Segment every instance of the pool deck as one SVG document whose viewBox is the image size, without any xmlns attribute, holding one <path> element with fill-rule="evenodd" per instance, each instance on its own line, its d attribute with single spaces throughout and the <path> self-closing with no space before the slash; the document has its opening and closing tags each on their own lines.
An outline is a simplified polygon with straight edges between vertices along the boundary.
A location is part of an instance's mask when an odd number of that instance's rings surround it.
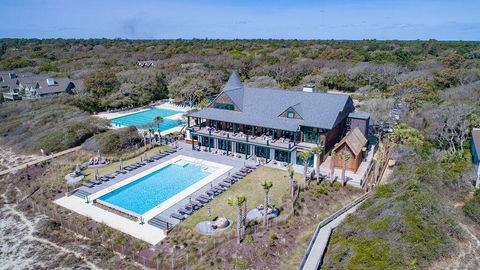
<svg viewBox="0 0 480 270">
<path fill-rule="evenodd" d="M 117 112 L 103 112 L 93 115 L 97 117 L 111 120 L 111 119 L 129 115 L 149 110 L 151 108 L 135 108 L 130 110 Z M 178 111 L 179 113 L 165 117 L 165 119 L 176 120 L 183 120 L 183 113 L 193 108 L 187 107 L 176 106 L 168 103 L 158 105 L 152 106 L 153 107 L 161 109 L 172 110 Z M 161 132 L 161 135 L 164 136 L 171 133 L 178 132 L 182 131 L 186 126 L 185 123 L 184 125 L 180 125 Z M 122 128 L 125 126 L 117 126 L 113 125 L 109 128 L 116 129 Z"/>
<path fill-rule="evenodd" d="M 158 243 L 166 237 L 166 231 L 151 225 L 147 221 L 155 217 L 161 218 L 175 227 L 180 221 L 169 216 L 173 213 L 177 213 L 178 209 L 182 208 L 190 202 L 190 198 L 195 199 L 201 194 L 205 194 L 207 190 L 221 182 L 228 176 L 238 171 L 245 166 L 246 161 L 238 158 L 222 156 L 204 152 L 192 151 L 190 145 L 179 143 L 180 147 L 177 152 L 170 155 L 159 160 L 149 163 L 141 168 L 116 177 L 108 182 L 103 182 L 99 185 L 89 188 L 83 186 L 78 189 L 88 193 L 89 203 L 86 203 L 86 199 L 75 196 L 65 196 L 55 201 L 55 203 L 78 213 L 89 217 L 121 231 L 143 240 L 153 245 Z M 129 183 L 160 168 L 179 160 L 182 159 L 193 161 L 201 161 L 208 167 L 212 166 L 218 168 L 216 172 L 200 181 L 161 204 L 142 215 L 145 223 L 143 224 L 121 216 L 91 204 L 92 200 L 101 196 L 119 187 Z"/>
</svg>

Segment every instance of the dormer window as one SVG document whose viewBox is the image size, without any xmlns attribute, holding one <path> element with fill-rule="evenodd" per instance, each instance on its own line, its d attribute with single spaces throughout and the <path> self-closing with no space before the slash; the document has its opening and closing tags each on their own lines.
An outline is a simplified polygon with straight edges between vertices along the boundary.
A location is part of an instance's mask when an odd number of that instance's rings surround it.
<svg viewBox="0 0 480 270">
<path fill-rule="evenodd" d="M 287 116 L 289 118 L 294 118 L 295 117 L 295 113 L 292 111 L 288 111 Z"/>
</svg>

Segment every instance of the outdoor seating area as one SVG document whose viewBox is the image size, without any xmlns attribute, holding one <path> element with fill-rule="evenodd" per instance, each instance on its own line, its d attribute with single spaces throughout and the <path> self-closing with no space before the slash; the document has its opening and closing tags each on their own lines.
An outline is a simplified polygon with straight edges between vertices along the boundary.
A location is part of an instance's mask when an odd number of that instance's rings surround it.
<svg viewBox="0 0 480 270">
<path fill-rule="evenodd" d="M 208 220 L 199 222 L 195 227 L 195 230 L 199 233 L 205 235 L 214 235 L 224 231 L 230 228 L 233 223 L 232 220 L 230 220 L 224 217 L 216 217 L 212 220 Z"/>
<path fill-rule="evenodd" d="M 265 208 L 263 204 L 260 204 L 255 208 L 251 210 L 247 213 L 247 220 L 259 220 L 264 218 L 265 214 Z M 277 217 L 280 213 L 280 209 L 276 208 L 275 205 L 268 204 L 267 209 L 267 218 L 270 219 Z"/>
<path fill-rule="evenodd" d="M 253 166 L 245 166 L 235 173 L 225 178 L 215 185 L 211 184 L 209 188 L 204 192 L 194 197 L 189 197 L 187 203 L 179 208 L 176 213 L 171 213 L 169 217 L 182 221 L 189 216 L 207 204 L 217 196 L 221 194 L 250 173 L 257 167 Z"/>
<path fill-rule="evenodd" d="M 73 194 L 79 197 L 84 198 L 89 195 L 97 191 L 92 189 L 105 183 L 114 182 L 118 182 L 124 179 L 126 174 L 130 174 L 131 172 L 135 172 L 139 169 L 142 168 L 148 164 L 162 159 L 172 154 L 177 152 L 177 149 L 170 149 L 149 157 L 145 153 L 140 162 L 137 162 L 124 167 L 121 160 L 119 169 L 113 173 L 102 176 L 99 175 L 98 170 L 95 174 L 95 179 L 88 182 L 84 184 L 73 192 Z"/>
</svg>

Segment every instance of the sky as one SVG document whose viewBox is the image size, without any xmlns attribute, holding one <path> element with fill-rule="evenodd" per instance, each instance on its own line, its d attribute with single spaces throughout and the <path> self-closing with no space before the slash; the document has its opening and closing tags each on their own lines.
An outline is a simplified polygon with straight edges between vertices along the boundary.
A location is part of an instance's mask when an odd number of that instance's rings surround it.
<svg viewBox="0 0 480 270">
<path fill-rule="evenodd" d="M 0 38 L 117 38 L 140 39 L 185 39 L 198 38 L 221 39 L 342 39 L 347 40 L 370 39 L 389 39 L 410 40 L 423 39 L 452 40 L 480 40 L 480 0 L 336 0 L 307 1 L 267 0 L 206 1 L 202 0 L 138 0 L 132 1 L 112 0 L 0 0 L 1 13 Z"/>
</svg>

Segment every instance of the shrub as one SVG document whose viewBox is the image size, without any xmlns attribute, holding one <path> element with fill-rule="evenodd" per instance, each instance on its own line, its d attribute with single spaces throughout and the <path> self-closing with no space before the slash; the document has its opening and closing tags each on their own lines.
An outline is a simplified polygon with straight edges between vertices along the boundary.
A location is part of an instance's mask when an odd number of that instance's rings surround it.
<svg viewBox="0 0 480 270">
<path fill-rule="evenodd" d="M 319 197 L 321 195 L 328 195 L 329 193 L 329 191 L 327 187 L 323 184 L 322 184 L 316 188 L 314 192 L 315 196 Z"/>
<path fill-rule="evenodd" d="M 254 239 L 252 235 L 249 234 L 245 236 L 244 242 L 248 244 L 251 243 L 253 243 Z"/>
<path fill-rule="evenodd" d="M 480 190 L 476 190 L 474 197 L 466 202 L 463 209 L 465 214 L 478 224 L 480 224 Z"/>
</svg>

